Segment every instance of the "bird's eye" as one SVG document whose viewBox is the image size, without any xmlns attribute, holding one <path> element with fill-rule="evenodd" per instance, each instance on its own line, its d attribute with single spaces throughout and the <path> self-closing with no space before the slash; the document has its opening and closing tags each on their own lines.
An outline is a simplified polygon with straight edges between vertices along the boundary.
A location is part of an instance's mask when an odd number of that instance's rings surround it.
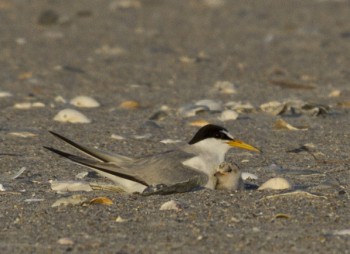
<svg viewBox="0 0 350 254">
<path fill-rule="evenodd" d="M 215 138 L 222 139 L 226 139 L 226 135 L 224 133 L 220 132 L 215 134 Z"/>
</svg>

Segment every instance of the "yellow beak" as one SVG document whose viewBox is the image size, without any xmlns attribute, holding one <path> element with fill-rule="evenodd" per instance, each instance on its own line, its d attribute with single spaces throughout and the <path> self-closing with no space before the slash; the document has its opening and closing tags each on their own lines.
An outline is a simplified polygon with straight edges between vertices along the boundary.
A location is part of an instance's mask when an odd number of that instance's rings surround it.
<svg viewBox="0 0 350 254">
<path fill-rule="evenodd" d="M 242 149 L 258 152 L 262 152 L 260 150 L 240 140 L 231 140 L 226 143 L 233 147 L 236 147 Z"/>
</svg>

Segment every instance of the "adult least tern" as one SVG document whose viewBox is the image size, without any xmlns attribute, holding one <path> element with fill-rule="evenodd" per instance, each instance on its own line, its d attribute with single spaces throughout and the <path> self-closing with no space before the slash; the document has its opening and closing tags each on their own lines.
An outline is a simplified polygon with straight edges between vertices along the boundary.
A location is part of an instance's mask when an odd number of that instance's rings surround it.
<svg viewBox="0 0 350 254">
<path fill-rule="evenodd" d="M 125 191 L 131 193 L 137 192 L 141 193 L 150 186 L 163 185 L 174 185 L 190 180 L 188 179 L 199 178 L 199 185 L 211 189 L 215 189 L 216 185 L 216 179 L 215 174 L 218 166 L 224 161 L 225 155 L 230 148 L 235 147 L 252 151 L 260 151 L 252 146 L 234 138 L 225 128 L 212 124 L 208 124 L 198 130 L 191 140 L 187 144 L 176 147 L 176 149 L 153 155 L 146 156 L 141 158 L 133 158 L 122 155 L 103 152 L 94 148 L 89 148 L 74 142 L 54 132 L 49 132 L 56 137 L 64 141 L 80 151 L 94 158 L 95 160 L 77 156 L 49 147 L 44 147 L 49 150 L 62 156 L 74 162 L 92 169 L 101 175 L 108 178 Z"/>
</svg>

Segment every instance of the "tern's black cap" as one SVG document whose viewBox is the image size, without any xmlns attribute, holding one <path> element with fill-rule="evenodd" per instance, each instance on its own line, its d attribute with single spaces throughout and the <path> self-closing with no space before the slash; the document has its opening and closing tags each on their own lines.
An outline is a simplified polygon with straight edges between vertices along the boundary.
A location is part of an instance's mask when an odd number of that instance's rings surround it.
<svg viewBox="0 0 350 254">
<path fill-rule="evenodd" d="M 194 136 L 189 142 L 190 145 L 201 141 L 208 138 L 215 138 L 225 140 L 233 140 L 225 133 L 228 133 L 228 130 L 220 126 L 215 125 L 211 124 L 208 124 L 199 129 L 198 131 Z"/>
</svg>

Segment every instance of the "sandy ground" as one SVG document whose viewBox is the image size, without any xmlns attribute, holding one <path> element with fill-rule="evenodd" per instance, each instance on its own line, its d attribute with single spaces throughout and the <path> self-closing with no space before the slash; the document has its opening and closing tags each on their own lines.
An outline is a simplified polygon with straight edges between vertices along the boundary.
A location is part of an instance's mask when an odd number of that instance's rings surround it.
<svg viewBox="0 0 350 254">
<path fill-rule="evenodd" d="M 10 92 L 13 96 L 0 98 L 0 182 L 6 190 L 0 192 L 0 253 L 240 253 L 350 253 L 349 156 L 349 111 L 350 47 L 350 4 L 346 1 L 317 0 L 301 1 L 249 1 L 209 0 L 171 1 L 143 0 L 111 1 L 103 0 L 67 1 L 14 1 L 0 0 L 0 91 Z M 236 162 L 243 171 L 255 174 L 260 178 L 252 182 L 259 185 L 273 176 L 286 177 L 298 189 L 314 195 L 274 196 L 287 191 L 265 191 L 247 190 L 234 192 L 203 190 L 189 193 L 147 197 L 99 191 L 78 193 L 89 199 L 101 196 L 109 197 L 114 203 L 110 206 L 98 205 L 51 207 L 56 200 L 73 194 L 58 194 L 51 190 L 49 180 L 74 180 L 75 175 L 87 170 L 47 152 L 44 145 L 72 151 L 50 135 L 47 130 L 54 130 L 85 144 L 128 155 L 138 156 L 166 150 L 169 146 L 158 142 L 166 138 L 188 140 L 198 128 L 189 125 L 196 118 L 225 126 L 236 136 L 262 149 L 263 155 L 236 150 L 229 152 L 227 160 Z M 293 115 L 274 116 L 262 112 L 242 113 L 236 121 L 219 122 L 218 114 L 204 113 L 192 118 L 185 118 L 176 113 L 179 107 L 201 99 L 211 99 L 225 103 L 233 101 L 249 102 L 257 109 L 261 103 L 272 101 L 297 100 L 331 106 L 330 110 L 321 116 Z M 92 96 L 101 103 L 101 107 L 90 109 L 78 109 L 93 121 L 88 124 L 59 123 L 52 119 L 60 109 L 77 107 L 54 100 L 58 95 L 68 100 L 79 95 Z M 280 118 L 295 126 L 308 126 L 306 131 L 276 131 L 273 124 Z M 237 94 L 223 94 L 212 89 L 217 81 L 230 81 L 236 86 Z M 160 205 L 173 199 L 182 204 L 182 211 L 159 211 Z M 171 108 L 165 118 L 150 123 L 148 119 L 164 104 Z M 42 102 L 46 107 L 17 110 L 13 105 L 23 102 Z M 117 105 L 126 100 L 136 100 L 143 106 L 134 110 L 121 109 Z M 309 142 L 314 145 L 313 152 L 287 153 Z M 12 132 L 30 132 L 36 136 L 25 138 L 11 135 Z M 27 169 L 16 179 L 11 179 L 23 166 Z M 126 136 L 125 140 L 111 139 L 112 134 Z M 340 96 L 328 96 L 335 90 L 341 91 Z M 145 139 L 135 139 L 133 135 L 146 135 Z M 104 180 L 88 177 L 86 181 Z M 119 215 L 125 222 L 115 222 Z"/>
</svg>

